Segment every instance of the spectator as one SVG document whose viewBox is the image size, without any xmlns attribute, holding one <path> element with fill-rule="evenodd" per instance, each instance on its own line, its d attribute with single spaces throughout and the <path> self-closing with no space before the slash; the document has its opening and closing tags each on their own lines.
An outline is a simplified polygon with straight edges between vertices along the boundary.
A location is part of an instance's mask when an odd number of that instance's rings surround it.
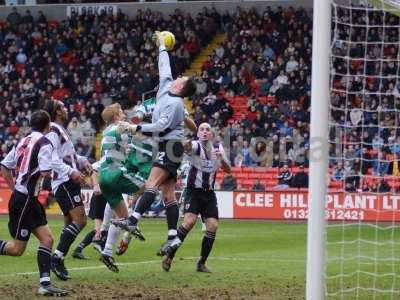
<svg viewBox="0 0 400 300">
<path fill-rule="evenodd" d="M 334 168 L 333 171 L 333 180 L 338 181 L 343 180 L 345 176 L 345 171 L 343 165 L 343 164 L 340 160 Z"/>
<path fill-rule="evenodd" d="M 290 183 L 290 187 L 297 188 L 308 188 L 308 183 L 309 179 L 308 174 L 304 171 L 304 167 L 303 166 L 299 166 L 299 171 L 294 175 L 292 180 Z"/>
<path fill-rule="evenodd" d="M 357 190 L 353 183 L 350 181 L 346 181 L 345 187 L 345 191 L 348 192 L 356 192 Z"/>
<path fill-rule="evenodd" d="M 373 166 L 374 175 L 381 176 L 387 175 L 389 170 L 389 162 L 385 160 L 385 159 L 384 155 L 382 151 L 379 151 L 376 160 L 374 161 Z"/>
<path fill-rule="evenodd" d="M 227 174 L 223 179 L 221 185 L 221 190 L 226 191 L 233 191 L 237 189 L 238 188 L 237 179 L 231 174 Z"/>
<path fill-rule="evenodd" d="M 390 173 L 391 175 L 399 177 L 400 175 L 400 154 L 396 153 L 393 159 L 390 163 L 389 167 Z"/>
<path fill-rule="evenodd" d="M 361 187 L 362 192 L 370 192 L 370 189 L 367 182 L 364 181 L 362 185 L 362 189 Z"/>
<path fill-rule="evenodd" d="M 83 137 L 83 131 L 79 122 L 78 123 L 78 119 L 75 117 L 73 117 L 67 127 L 68 131 L 70 132 L 72 141 L 76 144 L 80 141 L 80 143 Z"/>
<path fill-rule="evenodd" d="M 377 192 L 381 193 L 385 193 L 390 192 L 391 188 L 387 181 L 382 177 L 379 182 Z"/>
<path fill-rule="evenodd" d="M 290 186 L 292 178 L 292 174 L 290 170 L 289 171 L 289 166 L 286 164 L 284 164 L 282 169 L 280 171 L 277 178 L 278 178 L 278 183 L 277 188 L 287 188 Z"/>
<path fill-rule="evenodd" d="M 243 157 L 242 166 L 248 167 L 255 166 L 255 164 L 251 157 L 249 145 L 249 144 L 247 140 L 243 142 L 243 145 L 241 151 L 241 156 Z"/>
<path fill-rule="evenodd" d="M 265 186 L 262 184 L 261 183 L 259 179 L 257 179 L 255 184 L 253 185 L 252 190 L 256 192 L 264 192 L 265 190 Z"/>
<path fill-rule="evenodd" d="M 21 22 L 21 16 L 18 12 L 16 7 L 13 7 L 12 10 L 12 12 L 7 16 L 7 20 L 13 29 L 16 29 L 17 27 Z"/>
<path fill-rule="evenodd" d="M 18 54 L 16 56 L 16 62 L 20 64 L 25 64 L 27 60 L 27 57 L 22 48 L 21 47 L 18 51 Z"/>
</svg>

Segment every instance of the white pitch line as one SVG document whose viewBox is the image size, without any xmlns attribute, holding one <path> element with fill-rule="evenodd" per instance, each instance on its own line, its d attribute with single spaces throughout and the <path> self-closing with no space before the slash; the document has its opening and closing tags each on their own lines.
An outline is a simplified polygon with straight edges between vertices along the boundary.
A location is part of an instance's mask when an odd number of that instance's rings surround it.
<svg viewBox="0 0 400 300">
<path fill-rule="evenodd" d="M 106 268 L 106 266 L 104 265 L 98 265 L 94 266 L 80 267 L 73 268 L 69 268 L 68 271 L 72 271 L 89 270 Z M 142 264 L 148 264 L 158 262 L 160 262 L 160 260 L 151 260 L 149 261 L 134 262 L 122 263 L 117 263 L 118 266 L 139 265 Z M 34 271 L 36 272 L 26 272 L 14 273 L 10 274 L 0 275 L 0 277 L 10 277 L 14 276 L 33 275 L 38 274 L 38 271 Z"/>
<path fill-rule="evenodd" d="M 269 261 L 290 262 L 294 262 L 301 263 L 305 262 L 305 259 L 287 259 L 267 257 L 268 258 L 246 258 L 224 257 L 210 257 L 209 260 L 238 261 L 265 261 L 265 262 Z M 94 270 L 106 268 L 106 265 L 95 265 L 97 266 L 77 267 L 73 268 L 69 268 L 68 271 Z M 160 263 L 160 260 L 150 260 L 146 261 L 134 262 L 121 263 L 117 263 L 118 266 L 126 266 L 146 264 L 156 263 Z M 4 278 L 17 276 L 21 276 L 34 275 L 38 274 L 38 271 L 34 271 L 32 272 L 22 272 L 7 274 L 0 275 L 0 278 Z M 185 257 L 181 260 L 191 260 L 198 259 L 198 257 Z"/>
</svg>

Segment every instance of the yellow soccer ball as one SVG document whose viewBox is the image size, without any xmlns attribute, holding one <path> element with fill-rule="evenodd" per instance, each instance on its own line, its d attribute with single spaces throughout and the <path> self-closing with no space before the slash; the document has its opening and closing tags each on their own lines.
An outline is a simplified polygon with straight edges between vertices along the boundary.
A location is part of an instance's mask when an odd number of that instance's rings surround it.
<svg viewBox="0 0 400 300">
<path fill-rule="evenodd" d="M 168 31 L 163 31 L 160 33 L 163 39 L 164 39 L 164 43 L 167 50 L 169 51 L 173 49 L 175 45 L 175 38 L 174 34 Z"/>
</svg>

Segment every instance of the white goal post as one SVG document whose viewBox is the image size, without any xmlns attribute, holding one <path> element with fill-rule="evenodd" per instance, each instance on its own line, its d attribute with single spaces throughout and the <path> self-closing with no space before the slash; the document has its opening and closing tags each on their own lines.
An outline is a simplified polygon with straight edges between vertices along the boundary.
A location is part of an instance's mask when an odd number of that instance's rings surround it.
<svg viewBox="0 0 400 300">
<path fill-rule="evenodd" d="M 325 243 L 325 216 L 326 178 L 328 163 L 328 124 L 330 84 L 329 85 L 330 65 L 331 17 L 331 0 L 314 0 L 313 11 L 313 39 L 312 62 L 312 81 L 311 104 L 310 145 L 309 159 L 310 163 L 309 188 L 309 216 L 307 230 L 307 257 L 306 280 L 306 300 L 319 300 L 323 299 L 325 294 L 324 283 Z"/>
</svg>

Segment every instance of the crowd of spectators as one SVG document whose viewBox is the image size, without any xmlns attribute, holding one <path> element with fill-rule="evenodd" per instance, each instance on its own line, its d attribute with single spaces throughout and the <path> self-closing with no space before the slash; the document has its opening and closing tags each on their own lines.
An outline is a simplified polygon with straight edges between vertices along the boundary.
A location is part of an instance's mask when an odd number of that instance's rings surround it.
<svg viewBox="0 0 400 300">
<path fill-rule="evenodd" d="M 333 169 L 332 181 L 344 182 L 346 191 L 356 191 L 360 190 L 378 192 L 399 191 L 398 178 L 399 174 L 400 140 L 400 85 L 398 79 L 400 75 L 399 46 L 400 18 L 392 14 L 384 14 L 379 11 L 360 9 L 339 8 L 336 12 L 337 25 L 334 32 L 333 55 L 332 63 L 333 67 L 331 98 L 331 118 L 330 137 L 331 145 L 329 152 L 331 159 L 330 164 Z M 350 29 L 351 24 L 358 25 Z"/>
<path fill-rule="evenodd" d="M 308 151 L 311 60 L 311 46 L 312 22 L 309 11 L 304 9 L 282 8 L 272 9 L 268 7 L 262 11 L 255 8 L 248 10 L 238 8 L 234 14 L 223 13 L 217 18 L 217 23 L 226 34 L 226 40 L 220 45 L 203 65 L 203 71 L 197 82 L 197 93 L 193 100 L 195 111 L 194 119 L 198 122 L 207 121 L 217 128 L 223 138 L 229 137 L 230 145 L 230 161 L 233 166 L 252 167 L 279 167 L 285 163 L 298 166 L 308 166 Z M 240 118 L 232 118 L 235 104 L 227 101 L 237 96 L 246 96 L 248 111 Z M 266 96 L 273 98 L 271 102 L 261 103 L 258 98 Z M 256 141 L 260 137 L 264 139 Z"/>
<path fill-rule="evenodd" d="M 27 10 L 24 16 L 15 11 L 8 17 L 8 22 L 0 32 L 0 107 L 0 127 L 1 155 L 28 129 L 27 118 L 41 100 L 50 98 L 62 100 L 68 107 L 70 114 L 69 128 L 81 152 L 93 152 L 84 133 L 98 131 L 101 126 L 99 115 L 104 105 L 117 101 L 125 108 L 130 108 L 139 103 L 142 93 L 154 88 L 157 83 L 157 52 L 150 38 L 154 30 L 170 30 L 177 36 L 178 46 L 170 53 L 174 76 L 182 73 L 197 54 L 219 30 L 227 37 L 206 61 L 196 79 L 197 91 L 193 98 L 194 118 L 197 124 L 207 121 L 215 128 L 220 138 L 227 143 L 230 162 L 234 167 L 251 167 L 282 168 L 277 178 L 279 186 L 305 187 L 309 180 L 304 169 L 308 167 L 311 77 L 312 26 L 311 11 L 301 8 L 255 8 L 248 10 L 238 7 L 234 13 L 219 13 L 213 8 L 206 8 L 195 16 L 178 11 L 167 17 L 158 12 L 139 10 L 134 18 L 129 18 L 120 10 L 117 15 L 75 15 L 61 22 L 49 22 L 42 13 L 34 19 Z M 338 9 L 333 44 L 331 106 L 330 156 L 331 184 L 340 183 L 347 190 L 383 190 L 392 188 L 390 180 L 374 180 L 375 176 L 400 175 L 399 159 L 400 155 L 399 112 L 400 107 L 399 62 L 399 17 L 370 11 L 367 19 L 365 10 Z M 229 175 L 220 185 L 225 189 L 237 189 L 237 179 Z M 245 100 L 246 113 L 237 114 L 237 96 Z M 254 182 L 254 191 L 265 188 L 263 182 Z M 295 175 L 290 173 L 292 167 L 301 168 Z M 376 29 L 380 25 L 385 25 L 385 30 Z M 363 27 L 367 21 L 374 26 Z M 349 23 L 358 25 L 350 28 Z"/>
<path fill-rule="evenodd" d="M 215 51 L 203 66 L 203 71 L 198 81 L 198 92 L 194 100 L 196 121 L 209 121 L 220 130 L 220 136 L 229 141 L 231 165 L 239 167 L 284 167 L 278 178 L 278 186 L 285 187 L 304 186 L 308 180 L 301 170 L 297 178 L 301 183 L 292 183 L 294 178 L 289 178 L 287 182 L 283 182 L 288 168 L 308 165 L 311 77 L 312 24 L 311 13 L 303 9 L 285 8 L 263 10 L 245 10 L 240 8 L 232 15 L 225 13 L 220 16 L 219 23 L 228 38 Z M 367 13 L 365 9 L 340 9 L 336 10 L 338 26 L 334 29 L 333 67 L 331 103 L 330 146 L 329 150 L 331 175 L 329 179 L 332 187 L 344 188 L 348 191 L 368 190 L 373 191 L 399 190 L 399 186 L 394 176 L 400 176 L 400 138 L 399 119 L 400 99 L 399 34 L 400 17 L 372 10 Z M 246 96 L 248 111 L 243 115 L 232 119 L 232 112 L 227 105 L 240 96 Z M 224 109 L 228 117 L 221 113 L 220 106 Z M 267 97 L 269 101 L 259 101 L 263 97 Z"/>
<path fill-rule="evenodd" d="M 104 106 L 113 102 L 119 102 L 125 108 L 129 108 L 137 104 L 144 92 L 154 89 L 158 83 L 157 56 L 158 51 L 150 38 L 155 30 L 169 30 L 175 33 L 177 44 L 175 48 L 170 54 L 174 75 L 183 73 L 194 57 L 215 33 L 214 21 L 202 12 L 194 16 L 176 10 L 173 15 L 165 16 L 160 12 L 138 10 L 135 18 L 130 18 L 120 10 L 117 15 L 103 13 L 99 15 L 74 15 L 63 21 L 48 20 L 42 12 L 33 17 L 28 9 L 22 15 L 15 6 L 6 21 L 1 23 L 0 42 L 0 158 L 28 131 L 27 122 L 32 111 L 36 109 L 47 99 L 54 99 L 63 101 L 69 112 L 68 128 L 80 154 L 94 155 L 94 135 L 102 126 L 100 115 Z"/>
</svg>

